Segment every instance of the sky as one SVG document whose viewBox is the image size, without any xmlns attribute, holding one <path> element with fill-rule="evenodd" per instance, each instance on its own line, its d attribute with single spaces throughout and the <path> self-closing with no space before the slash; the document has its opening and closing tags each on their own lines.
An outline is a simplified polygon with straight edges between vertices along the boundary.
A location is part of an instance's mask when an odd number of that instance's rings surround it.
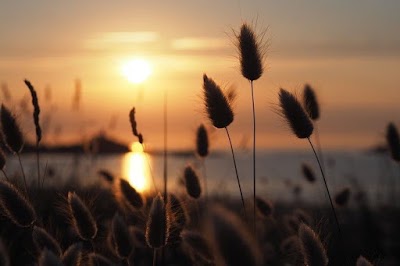
<svg viewBox="0 0 400 266">
<path fill-rule="evenodd" d="M 34 133 L 31 118 L 26 109 L 30 110 L 28 89 L 24 87 L 23 79 L 29 79 L 37 89 L 42 111 L 41 118 L 45 128 L 44 141 L 50 144 L 87 139 L 100 131 L 125 143 L 133 141 L 128 118 L 129 110 L 135 105 L 139 130 L 143 133 L 148 146 L 157 149 L 163 145 L 163 112 L 164 94 L 167 98 L 169 148 L 186 149 L 194 147 L 195 131 L 200 123 L 206 123 L 210 130 L 211 144 L 215 149 L 228 147 L 225 132 L 213 128 L 206 117 L 202 100 L 202 77 L 205 72 L 225 89 L 235 88 L 238 94 L 235 106 L 235 119 L 230 128 L 235 147 L 251 146 L 251 103 L 249 83 L 241 76 L 235 34 L 243 22 L 250 23 L 265 42 L 265 73 L 255 84 L 255 96 L 257 120 L 257 146 L 261 149 L 307 149 L 307 142 L 295 138 L 277 112 L 278 92 L 281 87 L 300 95 L 305 82 L 311 84 L 316 90 L 321 106 L 321 119 L 317 125 L 323 146 L 332 149 L 366 148 L 383 142 L 386 125 L 392 121 L 399 126 L 400 80 L 400 34 L 398 34 L 400 1 L 318 1 L 314 0 L 298 1 L 182 1 L 93 1 L 20 1 L 0 0 L 0 83 L 10 91 L 11 99 L 0 93 L 0 101 L 10 107 L 17 115 L 29 139 Z M 141 84 L 131 84 L 122 73 L 123 65 L 135 58 L 141 58 L 151 65 L 151 76 Z M 77 94 L 77 79 L 81 84 Z"/>
</svg>

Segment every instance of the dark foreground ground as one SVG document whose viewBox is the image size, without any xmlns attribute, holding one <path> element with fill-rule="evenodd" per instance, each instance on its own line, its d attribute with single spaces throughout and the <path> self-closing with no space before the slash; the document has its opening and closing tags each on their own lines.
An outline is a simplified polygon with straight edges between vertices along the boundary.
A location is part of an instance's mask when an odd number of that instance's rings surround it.
<svg viewBox="0 0 400 266">
<path fill-rule="evenodd" d="M 400 211 L 392 208 L 383 208 L 372 211 L 369 207 L 367 199 L 360 197 L 357 206 L 351 208 L 341 207 L 338 214 L 341 226 L 341 238 L 337 232 L 330 209 L 306 207 L 275 203 L 271 216 L 265 217 L 260 215 L 257 219 L 257 240 L 252 239 L 254 245 L 261 250 L 263 265 L 304 265 L 302 257 L 294 239 L 297 235 L 297 230 L 301 222 L 307 223 L 318 233 L 328 252 L 330 265 L 354 265 L 357 258 L 362 254 L 376 265 L 400 265 Z M 49 188 L 37 189 L 31 186 L 29 198 L 39 218 L 34 224 L 43 228 L 59 242 L 62 250 L 66 250 L 72 243 L 81 242 L 83 254 L 95 252 L 103 255 L 116 265 L 152 265 L 153 252 L 145 242 L 145 228 L 152 197 L 147 195 L 145 205 L 139 210 L 128 210 L 121 205 L 111 183 L 99 183 L 99 185 L 82 188 L 74 184 L 68 184 L 60 188 Z M 32 227 L 20 228 L 3 215 L 0 218 L 0 236 L 12 265 L 35 265 L 42 250 L 32 240 Z M 214 254 L 216 250 L 215 246 L 207 235 L 208 208 L 215 205 L 221 205 L 243 218 L 240 201 L 222 196 L 197 200 L 190 199 L 182 192 L 177 192 L 188 214 L 188 218 L 183 230 L 200 232 L 208 242 L 210 253 Z M 73 227 L 69 213 L 67 201 L 68 191 L 75 191 L 84 201 L 92 212 L 98 226 L 98 232 L 93 241 L 84 241 L 79 238 Z M 214 261 L 206 260 L 181 241 L 178 231 L 171 227 L 169 240 L 164 250 L 163 258 L 158 260 L 158 265 L 215 265 Z M 120 213 L 133 234 L 134 254 L 128 261 L 118 257 L 113 250 L 113 242 L 110 238 L 111 222 L 116 212 Z M 243 228 L 237 229 L 252 232 L 251 219 L 247 223 L 243 221 Z M 83 258 L 80 265 L 88 265 Z M 252 206 L 247 206 L 250 211 Z"/>
</svg>

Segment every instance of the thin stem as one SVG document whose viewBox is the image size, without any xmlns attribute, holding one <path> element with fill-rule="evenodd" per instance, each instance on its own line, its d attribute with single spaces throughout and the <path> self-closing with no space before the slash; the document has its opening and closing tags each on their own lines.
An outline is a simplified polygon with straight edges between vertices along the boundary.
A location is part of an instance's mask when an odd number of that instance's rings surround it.
<svg viewBox="0 0 400 266">
<path fill-rule="evenodd" d="M 246 211 L 244 199 L 240 183 L 238 172 L 237 168 L 236 161 L 233 148 L 232 143 L 229 132 L 227 127 L 225 127 L 225 128 L 228 138 L 231 150 L 233 160 L 236 176 L 237 181 L 241 197 L 242 204 L 244 212 L 245 218 L 247 221 L 247 213 Z"/>
<path fill-rule="evenodd" d="M 25 189 L 26 194 L 28 197 L 28 192 L 27 187 L 26 178 L 23 167 L 21 160 L 20 155 L 18 152 L 17 155 L 19 162 L 23 178 Z"/>
<path fill-rule="evenodd" d="M 47 172 L 48 168 L 48 161 L 46 161 L 45 167 L 42 179 L 41 182 L 42 180 L 41 185 L 42 189 L 43 188 L 45 179 L 46 177 Z"/>
<path fill-rule="evenodd" d="M 167 134 L 167 92 L 165 89 L 164 94 L 164 111 L 163 109 L 164 116 L 164 167 L 163 171 L 164 185 L 164 201 L 166 205 L 168 203 L 168 199 L 167 195 L 168 195 L 167 189 L 168 175 L 167 170 L 168 172 L 167 157 L 167 139 L 168 141 Z M 164 265 L 165 263 L 165 252 L 162 248 L 161 250 L 161 261 Z M 154 252 L 155 256 L 156 254 L 156 249 Z M 153 260 L 153 266 L 155 266 L 154 262 Z"/>
<path fill-rule="evenodd" d="M 158 190 L 155 182 L 153 171 L 150 161 L 149 156 L 145 151 L 144 153 L 148 166 L 152 180 L 152 181 L 156 194 L 158 194 Z M 142 144 L 143 148 L 145 147 Z"/>
<path fill-rule="evenodd" d="M 256 125 L 255 110 L 254 91 L 253 85 L 253 81 L 251 81 L 251 91 L 252 101 L 253 121 L 253 229 L 255 236 L 256 234 Z"/>
<path fill-rule="evenodd" d="M 163 173 L 164 181 L 164 200 L 167 201 L 167 159 L 167 93 L 168 92 L 164 91 L 164 169 Z"/>
<path fill-rule="evenodd" d="M 2 171 L 4 175 L 7 180 L 8 182 L 9 180 L 9 179 L 5 171 L 3 170 L 5 169 L 1 169 L 1 171 Z"/>
<path fill-rule="evenodd" d="M 398 194 L 396 190 L 397 190 L 397 185 L 395 180 L 394 179 L 394 184 L 395 196 L 396 194 L 395 198 L 394 205 L 396 208 L 398 204 L 397 205 L 398 201 L 398 197 L 397 196 Z M 400 164 L 398 163 L 397 162 L 398 172 L 400 175 Z"/>
<path fill-rule="evenodd" d="M 320 141 L 319 131 L 318 128 L 317 123 L 314 123 L 315 133 L 316 146 L 317 146 L 318 155 L 320 158 L 322 169 L 326 172 L 325 166 L 325 162 L 322 151 L 322 147 Z"/>
<path fill-rule="evenodd" d="M 153 251 L 153 266 L 156 266 L 157 265 L 156 261 L 157 263 L 157 249 L 154 248 Z"/>
<path fill-rule="evenodd" d="M 341 236 L 341 230 L 339 222 L 337 216 L 332 200 L 325 176 L 320 161 L 312 143 L 310 139 L 311 138 L 307 138 L 309 142 L 314 154 L 319 166 L 323 179 L 325 186 L 329 199 L 332 211 L 333 211 L 334 216 L 337 227 L 338 228 L 339 236 Z"/>
<path fill-rule="evenodd" d="M 40 187 L 40 172 L 39 157 L 39 141 L 37 141 L 36 144 L 36 153 L 37 165 L 38 181 L 38 190 Z"/>
</svg>

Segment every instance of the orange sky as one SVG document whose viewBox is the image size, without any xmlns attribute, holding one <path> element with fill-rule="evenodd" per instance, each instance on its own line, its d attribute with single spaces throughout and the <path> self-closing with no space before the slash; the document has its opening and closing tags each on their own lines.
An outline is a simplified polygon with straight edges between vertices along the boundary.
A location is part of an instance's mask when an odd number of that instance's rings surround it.
<svg viewBox="0 0 400 266">
<path fill-rule="evenodd" d="M 29 116 L 24 115 L 17 102 L 29 95 L 22 81 L 26 77 L 36 86 L 42 108 L 42 120 L 52 119 L 45 140 L 52 142 L 56 140 L 68 141 L 85 137 L 101 130 L 125 142 L 132 140 L 128 118 L 129 109 L 136 105 L 139 128 L 152 148 L 162 147 L 162 108 L 164 92 L 168 93 L 169 146 L 173 148 L 187 148 L 193 146 L 195 128 L 206 119 L 201 98 L 202 74 L 206 73 L 224 87 L 236 87 L 239 96 L 235 108 L 235 120 L 231 127 L 235 145 L 246 144 L 251 133 L 250 114 L 250 93 L 248 83 L 240 74 L 233 30 L 238 30 L 242 21 L 256 21 L 256 29 L 260 32 L 268 27 L 265 35 L 270 44 L 267 51 L 265 75 L 255 83 L 258 135 L 258 146 L 266 148 L 303 148 L 307 144 L 294 138 L 275 111 L 279 87 L 299 92 L 306 81 L 315 87 L 322 105 L 322 117 L 319 127 L 323 145 L 332 148 L 368 147 L 382 140 L 386 124 L 391 120 L 399 124 L 400 36 L 397 31 L 400 20 L 395 10 L 399 10 L 400 4 L 394 1 L 386 1 L 382 4 L 366 0 L 362 5 L 340 1 L 323 3 L 309 0 L 301 4 L 290 1 L 226 1 L 189 3 L 183 0 L 154 3 L 137 3 L 122 0 L 118 5 L 107 1 L 86 1 L 78 4 L 43 1 L 32 3 L 28 1 L 5 1 L 0 10 L 0 31 L 2 38 L 0 45 L 0 82 L 6 83 L 14 100 L 8 103 L 2 94 L 0 99 L 16 111 L 28 135 L 34 133 Z M 146 58 L 152 67 L 152 75 L 143 84 L 130 84 L 121 72 L 122 63 L 134 57 Z M 79 113 L 71 109 L 74 92 L 74 81 L 78 77 L 82 83 L 82 93 Z M 227 146 L 224 132 L 212 131 L 212 145 L 217 148 Z M 51 87 L 51 100 L 45 101 L 45 89 Z M 55 139 L 54 132 L 60 129 L 62 134 Z M 114 118 L 115 126 L 110 128 L 110 121 Z"/>
</svg>

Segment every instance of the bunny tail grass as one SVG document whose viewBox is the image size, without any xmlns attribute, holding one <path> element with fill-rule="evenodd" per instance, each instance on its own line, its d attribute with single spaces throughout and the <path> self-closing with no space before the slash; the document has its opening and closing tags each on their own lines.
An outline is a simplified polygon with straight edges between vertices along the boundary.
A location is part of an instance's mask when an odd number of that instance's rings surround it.
<svg viewBox="0 0 400 266">
<path fill-rule="evenodd" d="M 313 125 L 308 115 L 301 105 L 297 98 L 291 93 L 281 88 L 279 93 L 279 97 L 282 116 L 284 117 L 295 135 L 301 139 L 310 137 L 313 131 Z"/>
<path fill-rule="evenodd" d="M 202 158 L 206 157 L 209 153 L 209 142 L 208 135 L 206 127 L 202 124 L 198 127 L 196 137 L 196 153 Z"/>
<path fill-rule="evenodd" d="M 1 107 L 1 111 L 0 116 L 2 133 L 4 142 L 6 146 L 12 153 L 17 155 L 19 162 L 23 178 L 25 191 L 26 195 L 28 196 L 27 184 L 25 174 L 19 153 L 22 151 L 24 145 L 24 141 L 22 132 L 14 116 L 9 109 L 2 104 Z"/>
<path fill-rule="evenodd" d="M 334 197 L 336 205 L 340 207 L 342 207 L 346 205 L 349 202 L 351 191 L 349 187 L 346 187 L 344 188 L 335 194 L 335 197 Z"/>
<path fill-rule="evenodd" d="M 81 261 L 82 259 L 83 252 L 82 251 L 82 243 L 75 243 L 68 247 L 67 249 L 62 256 L 62 261 L 65 266 L 75 266 L 82 265 Z"/>
<path fill-rule="evenodd" d="M 161 195 L 159 193 L 153 200 L 147 221 L 146 226 L 146 230 L 145 234 L 147 243 L 150 248 L 157 249 L 163 247 L 167 243 L 169 234 L 170 223 L 170 219 L 169 210 L 167 210 L 165 203 Z"/>
<path fill-rule="evenodd" d="M 0 116 L 1 120 L 1 126 L 3 137 L 4 140 L 7 147 L 12 153 L 17 154 L 21 152 L 24 145 L 24 141 L 22 133 L 18 124 L 15 117 L 7 107 L 3 105 L 1 105 L 1 112 Z"/>
<path fill-rule="evenodd" d="M 131 240 L 129 229 L 122 217 L 117 213 L 114 217 L 112 221 L 112 236 L 114 241 L 116 254 L 121 258 L 127 259 L 132 251 L 133 250 L 133 246 L 132 239 Z"/>
<path fill-rule="evenodd" d="M 396 127 L 393 123 L 389 123 L 387 127 L 386 134 L 386 138 L 387 144 L 389 148 L 392 159 L 397 162 L 400 162 L 400 139 L 398 131 Z"/>
<path fill-rule="evenodd" d="M 316 181 L 316 176 L 313 170 L 310 165 L 306 164 L 307 163 L 302 163 L 301 167 L 302 173 L 304 177 L 308 182 L 313 183 Z"/>
<path fill-rule="evenodd" d="M 298 235 L 299 235 L 301 251 L 303 255 L 306 265 L 311 266 L 324 266 L 328 265 L 328 258 L 325 250 L 318 236 L 311 228 L 304 224 L 301 224 L 299 230 Z"/>
<path fill-rule="evenodd" d="M 201 195 L 202 190 L 201 189 L 199 178 L 195 170 L 194 170 L 192 166 L 186 166 L 184 170 L 184 178 L 186 189 L 187 192 L 189 196 L 195 199 L 198 199 Z"/>
<path fill-rule="evenodd" d="M 224 94 L 219 86 L 210 78 L 209 79 L 205 73 L 203 77 L 204 102 L 208 116 L 212 123 L 216 128 L 223 128 L 227 126 L 233 122 L 234 116 L 232 109 L 229 102 L 227 98 Z"/>
<path fill-rule="evenodd" d="M 303 95 L 303 105 L 310 118 L 315 121 L 319 119 L 320 115 L 320 109 L 314 89 L 308 84 L 306 84 L 304 88 Z"/>
<path fill-rule="evenodd" d="M 32 100 L 32 104 L 34 109 L 33 114 L 33 118 L 35 127 L 36 135 L 36 151 L 37 161 L 38 181 L 38 188 L 40 185 L 40 175 L 39 154 L 39 144 L 42 138 L 42 131 L 39 122 L 40 107 L 39 106 L 37 94 L 33 86 L 29 81 L 25 79 L 24 81 L 29 90 L 31 94 Z"/>
<path fill-rule="evenodd" d="M 136 191 L 136 189 L 131 186 L 128 181 L 124 179 L 120 179 L 119 181 L 119 185 L 120 191 L 123 197 L 128 203 L 129 205 L 135 209 L 140 209 L 143 207 L 144 203 L 143 199 L 140 193 Z"/>
<path fill-rule="evenodd" d="M 87 206 L 85 204 L 75 192 L 68 192 L 68 202 L 70 215 L 72 219 L 72 223 L 75 230 L 79 237 L 83 240 L 91 240 L 95 238 L 97 234 L 97 230 L 98 230 L 96 222 Z"/>
<path fill-rule="evenodd" d="M 210 210 L 207 229 L 209 230 L 208 235 L 215 251 L 219 256 L 216 256 L 216 265 L 243 266 L 243 265 L 250 266 L 259 266 L 261 253 L 258 246 L 258 242 L 252 236 L 238 216 L 237 216 L 223 207 L 216 205 Z"/>
<path fill-rule="evenodd" d="M 143 136 L 142 134 L 138 132 L 137 127 L 137 123 L 135 117 L 135 107 L 134 107 L 130 110 L 129 117 L 129 118 L 133 135 L 137 137 L 140 144 L 142 144 L 144 143 Z"/>
<path fill-rule="evenodd" d="M 36 214 L 34 209 L 30 202 L 26 200 L 26 199 L 15 186 L 10 183 L 6 181 L 0 180 L 0 205 L 2 208 L 6 217 L 7 217 L 15 224 L 21 227 L 29 227 L 35 223 L 36 219 Z"/>
<path fill-rule="evenodd" d="M 262 54 L 260 47 L 260 43 L 257 36 L 253 30 L 248 24 L 244 23 L 241 27 L 239 35 L 237 36 L 238 42 L 239 53 L 241 68 L 242 75 L 248 80 L 253 81 L 259 79 L 263 73 Z"/>
<path fill-rule="evenodd" d="M 256 203 L 255 201 L 256 207 L 256 208 L 263 218 L 264 217 L 268 217 L 272 215 L 273 211 L 273 206 L 271 202 L 267 200 L 265 200 L 259 197 L 256 197 Z"/>
</svg>

